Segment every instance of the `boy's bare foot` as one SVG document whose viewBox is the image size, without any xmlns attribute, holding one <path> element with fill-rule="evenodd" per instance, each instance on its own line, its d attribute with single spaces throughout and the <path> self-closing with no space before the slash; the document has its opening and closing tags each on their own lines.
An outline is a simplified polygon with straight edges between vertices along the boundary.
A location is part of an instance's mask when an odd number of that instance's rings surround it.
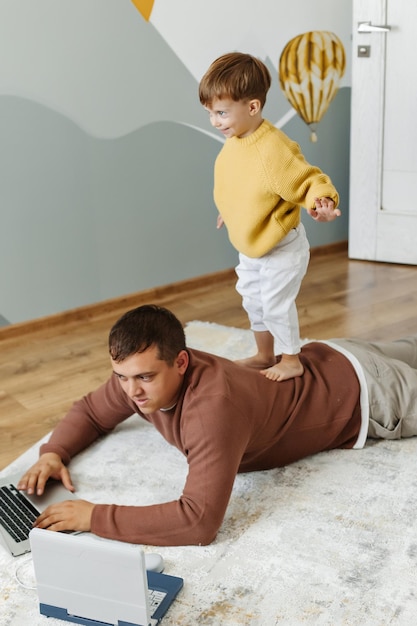
<svg viewBox="0 0 417 626">
<path fill-rule="evenodd" d="M 270 367 L 265 369 L 261 369 L 261 373 L 270 380 L 279 382 L 302 376 L 304 372 L 304 368 L 297 355 L 282 355 L 281 361 Z"/>
<path fill-rule="evenodd" d="M 272 357 L 270 360 L 258 354 L 251 357 L 244 359 L 236 360 L 235 362 L 236 364 L 256 369 L 263 369 L 268 368 L 276 363 L 275 357 Z"/>
</svg>

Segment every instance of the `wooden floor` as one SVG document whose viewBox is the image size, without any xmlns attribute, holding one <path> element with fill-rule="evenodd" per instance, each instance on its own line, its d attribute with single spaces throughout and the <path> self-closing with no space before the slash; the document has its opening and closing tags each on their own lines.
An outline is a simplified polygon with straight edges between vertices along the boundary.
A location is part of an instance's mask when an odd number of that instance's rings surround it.
<svg viewBox="0 0 417 626">
<path fill-rule="evenodd" d="M 71 315 L 45 320 L 41 324 L 21 325 L 0 329 L 0 470 L 51 430 L 73 401 L 102 383 L 111 371 L 106 346 L 108 329 L 124 311 L 146 302 L 154 302 L 168 307 L 185 323 L 195 319 L 244 328 L 248 328 L 248 322 L 235 289 L 235 278 L 232 270 L 195 281 L 158 289 L 99 306 Z M 313 250 L 311 262 L 298 299 L 298 307 L 302 337 L 322 338 L 353 336 L 371 339 L 393 338 L 417 332 L 417 267 L 348 260 L 345 245 L 331 248 Z"/>
</svg>

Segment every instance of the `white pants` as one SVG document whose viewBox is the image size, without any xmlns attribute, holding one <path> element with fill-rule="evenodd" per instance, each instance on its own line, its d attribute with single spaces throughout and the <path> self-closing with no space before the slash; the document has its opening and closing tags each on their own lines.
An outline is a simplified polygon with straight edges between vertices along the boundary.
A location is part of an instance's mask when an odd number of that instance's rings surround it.
<svg viewBox="0 0 417 626">
<path fill-rule="evenodd" d="M 301 347 L 300 341 L 298 316 L 295 301 L 308 266 L 309 258 L 309 246 L 304 227 L 301 223 L 297 228 L 292 230 L 278 245 L 265 255 L 259 258 L 251 258 L 239 253 L 239 263 L 236 269 L 238 280 L 236 286 L 238 292 L 242 297 L 242 303 L 247 314 L 253 331 L 268 331 L 274 336 L 276 353 L 298 354 Z"/>
</svg>

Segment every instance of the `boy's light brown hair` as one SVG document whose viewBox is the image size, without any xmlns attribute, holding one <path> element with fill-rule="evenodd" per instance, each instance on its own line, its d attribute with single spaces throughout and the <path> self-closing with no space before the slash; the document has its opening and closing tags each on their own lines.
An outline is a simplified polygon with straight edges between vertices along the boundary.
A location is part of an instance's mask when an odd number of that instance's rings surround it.
<svg viewBox="0 0 417 626">
<path fill-rule="evenodd" d="M 200 82 L 199 89 L 199 99 L 203 106 L 210 106 L 214 100 L 228 98 L 234 101 L 260 99 L 262 109 L 265 104 L 267 93 L 271 84 L 271 77 L 269 71 L 262 61 L 248 54 L 236 52 L 223 55 L 212 63 Z"/>
</svg>

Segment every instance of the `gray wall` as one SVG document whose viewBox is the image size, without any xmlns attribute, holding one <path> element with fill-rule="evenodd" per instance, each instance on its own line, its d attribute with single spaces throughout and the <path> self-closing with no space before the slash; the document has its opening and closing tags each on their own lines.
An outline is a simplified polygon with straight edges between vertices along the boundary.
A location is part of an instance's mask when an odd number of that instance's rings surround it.
<svg viewBox="0 0 417 626">
<path fill-rule="evenodd" d="M 132 6 L 110 0 L 99 16 L 93 16 L 92 7 L 104 7 L 97 2 L 39 0 L 35 3 L 22 0 L 18 5 L 0 1 L 0 124 L 0 325 L 23 321 L 232 267 L 237 257 L 227 238 L 227 232 L 215 229 L 216 213 L 212 198 L 213 163 L 222 143 L 210 133 L 210 125 L 197 97 L 198 82 L 157 31 Z M 312 247 L 347 239 L 350 87 L 342 87 L 319 127 L 319 142 L 311 144 L 307 126 L 295 115 L 282 129 L 300 144 L 307 159 L 323 168 L 332 178 L 341 195 L 343 217 L 331 224 L 318 225 L 304 214 L 303 218 Z M 274 79 L 264 115 L 274 122 L 290 108 Z M 272 75 L 276 77 L 275 63 L 267 57 Z"/>
</svg>

